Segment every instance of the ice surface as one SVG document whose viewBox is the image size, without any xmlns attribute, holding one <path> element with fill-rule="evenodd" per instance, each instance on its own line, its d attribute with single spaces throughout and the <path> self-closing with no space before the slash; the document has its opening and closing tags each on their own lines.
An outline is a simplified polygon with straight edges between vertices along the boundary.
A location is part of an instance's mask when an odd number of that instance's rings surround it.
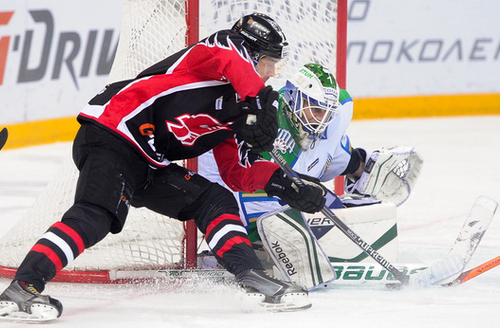
<svg viewBox="0 0 500 328">
<path fill-rule="evenodd" d="M 449 288 L 434 287 L 422 290 L 390 290 L 357 286 L 339 286 L 310 293 L 313 306 L 310 310 L 291 313 L 245 313 L 241 311 L 239 293 L 234 287 L 204 282 L 168 283 L 140 285 L 88 285 L 48 283 L 46 292 L 64 304 L 64 315 L 52 324 L 62 327 L 215 327 L 353 327 L 498 327 L 500 318 L 500 268 L 496 268 L 459 287 Z M 475 199 L 484 194 L 500 202 L 500 116 L 423 119 L 354 121 L 350 126 L 349 133 L 353 146 L 371 149 L 402 144 L 415 146 L 421 153 L 425 161 L 421 176 L 410 199 L 398 209 L 399 238 L 401 258 L 409 261 L 434 262 L 446 255 Z M 0 235 L 13 225 L 57 172 L 62 160 L 70 155 L 70 143 L 50 145 L 13 150 L 1 150 L 0 158 Z M 500 217 L 495 217 L 468 267 L 498 256 L 500 252 Z M 23 327 L 21 323 L 0 323 L 1 327 Z M 0 290 L 4 289 L 10 281 L 0 278 Z"/>
</svg>

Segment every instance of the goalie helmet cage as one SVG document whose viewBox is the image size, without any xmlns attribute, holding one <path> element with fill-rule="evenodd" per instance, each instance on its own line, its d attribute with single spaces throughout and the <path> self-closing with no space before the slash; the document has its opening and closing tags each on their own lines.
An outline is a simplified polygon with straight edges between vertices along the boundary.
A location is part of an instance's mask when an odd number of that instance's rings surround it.
<svg viewBox="0 0 500 328">
<path fill-rule="evenodd" d="M 341 88 L 345 88 L 346 78 L 346 46 L 347 0 L 318 0 L 314 1 L 284 0 L 124 0 L 120 38 L 116 56 L 109 77 L 110 82 L 131 78 L 150 65 L 216 31 L 230 28 L 241 16 L 254 12 L 262 12 L 275 19 L 282 28 L 290 44 L 290 54 L 284 75 L 271 83 L 278 87 L 305 62 L 318 62 L 334 70 Z M 96 245 L 88 249 L 56 276 L 53 281 L 104 283 L 120 282 L 151 277 L 148 273 L 169 269 L 191 269 L 197 266 L 197 245 L 202 241 L 193 222 L 183 223 L 142 208 L 131 208 L 123 231 L 115 235 L 109 235 Z M 0 277 L 11 278 L 27 253 L 49 226 L 60 220 L 63 214 L 72 204 L 78 174 L 72 162 L 68 159 L 55 179 L 51 181 L 29 210 L 23 216 L 0 240 Z M 197 160 L 188 160 L 187 168 L 197 171 Z M 336 193 L 343 193 L 343 183 L 335 182 Z"/>
</svg>

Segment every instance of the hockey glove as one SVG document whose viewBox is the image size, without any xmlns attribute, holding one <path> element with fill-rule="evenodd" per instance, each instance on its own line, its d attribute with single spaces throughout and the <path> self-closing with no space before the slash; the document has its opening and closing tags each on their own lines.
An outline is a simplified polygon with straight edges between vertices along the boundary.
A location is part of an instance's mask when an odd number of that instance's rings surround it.
<svg viewBox="0 0 500 328">
<path fill-rule="evenodd" d="M 367 194 L 375 197 L 380 200 L 391 202 L 398 206 L 405 202 L 409 197 L 420 174 L 423 164 L 423 160 L 415 148 L 407 146 L 397 146 L 395 147 L 383 148 L 376 150 L 367 158 L 363 173 L 359 179 L 347 178 L 345 184 L 345 189 L 347 193 Z"/>
<path fill-rule="evenodd" d="M 278 125 L 276 116 L 278 104 L 278 93 L 273 90 L 271 86 L 267 86 L 262 89 L 256 97 L 248 97 L 246 102 L 241 102 L 241 107 L 244 112 L 248 113 L 246 123 L 240 133 L 247 146 L 255 153 L 260 153 L 264 151 L 271 151 L 273 147 L 273 144 L 278 132 Z"/>
<path fill-rule="evenodd" d="M 303 212 L 311 213 L 315 213 L 319 211 L 324 207 L 325 203 L 326 188 L 322 185 L 318 179 L 306 175 L 298 174 L 304 182 L 306 186 L 298 186 L 281 170 L 279 169 L 274 172 L 269 181 L 265 186 L 265 190 L 269 197 L 276 196 L 293 208 Z"/>
</svg>

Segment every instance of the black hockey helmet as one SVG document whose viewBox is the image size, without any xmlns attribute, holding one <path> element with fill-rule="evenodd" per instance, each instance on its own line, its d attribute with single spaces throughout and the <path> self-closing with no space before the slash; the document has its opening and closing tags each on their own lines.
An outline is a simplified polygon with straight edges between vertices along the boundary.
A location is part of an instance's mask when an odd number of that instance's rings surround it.
<svg viewBox="0 0 500 328">
<path fill-rule="evenodd" d="M 242 17 L 233 25 L 232 30 L 242 35 L 250 47 L 251 55 L 255 60 L 259 60 L 263 56 L 268 56 L 281 59 L 287 56 L 288 43 L 284 34 L 281 28 L 273 19 L 266 15 L 261 13 L 254 13 Z"/>
</svg>

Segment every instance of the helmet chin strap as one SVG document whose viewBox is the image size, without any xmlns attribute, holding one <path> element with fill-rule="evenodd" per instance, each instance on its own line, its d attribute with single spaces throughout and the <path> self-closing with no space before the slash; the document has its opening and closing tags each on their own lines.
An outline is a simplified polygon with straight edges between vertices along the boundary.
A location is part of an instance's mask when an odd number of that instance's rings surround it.
<svg viewBox="0 0 500 328">
<path fill-rule="evenodd" d="M 251 58 L 254 65 L 255 68 L 257 66 L 259 62 L 264 56 L 257 52 L 252 52 L 251 54 Z"/>
</svg>

